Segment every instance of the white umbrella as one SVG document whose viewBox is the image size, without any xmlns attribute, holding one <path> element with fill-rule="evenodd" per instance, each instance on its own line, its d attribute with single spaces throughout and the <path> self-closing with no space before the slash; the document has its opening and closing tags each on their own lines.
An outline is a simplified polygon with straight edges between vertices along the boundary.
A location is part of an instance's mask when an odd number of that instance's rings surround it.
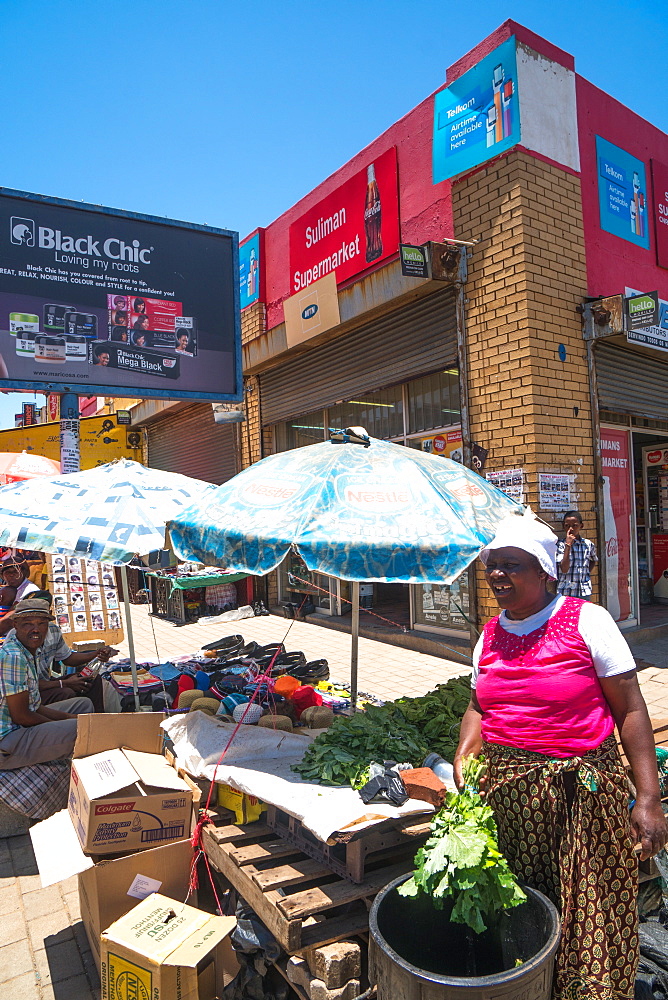
<svg viewBox="0 0 668 1000">
<path fill-rule="evenodd" d="M 122 459 L 90 470 L 15 483 L 0 487 L 0 545 L 73 556 L 120 565 L 123 579 L 125 614 L 136 707 L 139 707 L 137 671 L 127 586 L 127 564 L 135 557 L 165 547 L 165 523 L 214 488 L 211 484 L 178 474 L 149 469 L 133 461 Z"/>
</svg>

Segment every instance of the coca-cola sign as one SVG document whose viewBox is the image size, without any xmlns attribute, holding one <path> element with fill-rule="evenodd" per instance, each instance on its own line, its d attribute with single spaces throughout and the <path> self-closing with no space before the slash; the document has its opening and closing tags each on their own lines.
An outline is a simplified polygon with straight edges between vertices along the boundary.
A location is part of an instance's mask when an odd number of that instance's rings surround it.
<svg viewBox="0 0 668 1000">
<path fill-rule="evenodd" d="M 392 147 L 371 161 L 361 170 L 312 207 L 291 225 L 289 233 L 291 294 L 297 293 L 333 271 L 338 285 L 369 267 L 397 253 L 399 246 L 399 216 L 396 148 Z"/>
</svg>

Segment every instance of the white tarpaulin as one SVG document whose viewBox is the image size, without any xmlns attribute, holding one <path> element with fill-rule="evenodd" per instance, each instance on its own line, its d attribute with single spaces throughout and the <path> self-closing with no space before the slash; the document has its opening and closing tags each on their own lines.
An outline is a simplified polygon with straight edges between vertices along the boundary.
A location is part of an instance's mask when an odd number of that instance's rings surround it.
<svg viewBox="0 0 668 1000">
<path fill-rule="evenodd" d="M 300 775 L 291 770 L 291 766 L 300 761 L 311 741 L 308 737 L 249 725 L 242 725 L 216 771 L 215 765 L 235 729 L 234 725 L 222 722 L 202 712 L 196 711 L 170 718 L 161 724 L 172 740 L 179 765 L 195 777 L 213 778 L 234 788 L 252 795 L 287 812 L 298 819 L 320 840 L 326 841 L 337 831 L 353 832 L 383 820 L 433 812 L 433 808 L 424 802 L 410 799 L 400 808 L 386 803 L 364 804 L 358 792 L 350 788 L 325 786 L 304 782 Z"/>
</svg>

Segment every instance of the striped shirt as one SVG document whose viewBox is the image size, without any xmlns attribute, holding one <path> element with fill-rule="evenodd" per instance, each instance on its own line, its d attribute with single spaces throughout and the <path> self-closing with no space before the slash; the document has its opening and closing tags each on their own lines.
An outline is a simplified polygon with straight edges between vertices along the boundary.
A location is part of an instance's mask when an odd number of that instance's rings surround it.
<svg viewBox="0 0 668 1000">
<path fill-rule="evenodd" d="M 0 740 L 15 730 L 23 728 L 12 720 L 7 701 L 8 696 L 28 691 L 30 711 L 35 712 L 41 703 L 38 681 L 38 669 L 36 657 L 15 638 L 6 640 L 0 649 Z"/>
<path fill-rule="evenodd" d="M 556 558 L 558 573 L 557 592 L 561 595 L 583 598 L 592 596 L 592 586 L 590 570 L 591 565 L 599 562 L 594 543 L 589 539 L 577 537 L 570 548 L 569 567 L 565 574 L 561 569 L 561 562 L 565 549 L 565 540 L 558 540 L 556 548 Z"/>
</svg>

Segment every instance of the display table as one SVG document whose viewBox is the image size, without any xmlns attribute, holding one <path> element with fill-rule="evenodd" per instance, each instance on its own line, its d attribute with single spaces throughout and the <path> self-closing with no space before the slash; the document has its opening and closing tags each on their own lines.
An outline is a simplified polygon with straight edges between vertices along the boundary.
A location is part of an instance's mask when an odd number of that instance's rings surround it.
<svg viewBox="0 0 668 1000">
<path fill-rule="evenodd" d="M 166 575 L 146 570 L 150 591 L 151 611 L 153 615 L 183 624 L 208 613 L 206 598 L 206 587 L 232 583 L 246 579 L 247 575 L 222 573 L 182 575 Z"/>
</svg>

